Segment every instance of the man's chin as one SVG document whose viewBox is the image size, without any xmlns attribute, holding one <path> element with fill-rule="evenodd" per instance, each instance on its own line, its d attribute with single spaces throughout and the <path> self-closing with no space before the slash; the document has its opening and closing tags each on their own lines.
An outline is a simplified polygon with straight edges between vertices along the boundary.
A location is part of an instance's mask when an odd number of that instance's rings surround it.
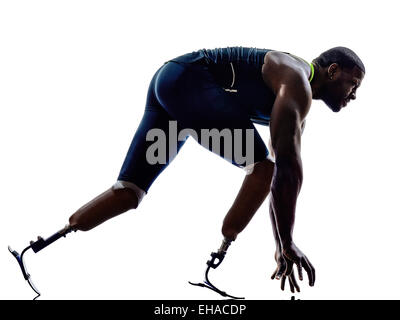
<svg viewBox="0 0 400 320">
<path fill-rule="evenodd" d="M 331 108 L 332 111 L 336 113 L 340 111 L 342 109 L 339 105 L 339 107 L 333 108 Z"/>
<path fill-rule="evenodd" d="M 342 106 L 337 104 L 334 104 L 336 105 L 326 103 L 329 108 L 334 112 L 336 113 L 339 112 L 342 108 Z"/>
</svg>

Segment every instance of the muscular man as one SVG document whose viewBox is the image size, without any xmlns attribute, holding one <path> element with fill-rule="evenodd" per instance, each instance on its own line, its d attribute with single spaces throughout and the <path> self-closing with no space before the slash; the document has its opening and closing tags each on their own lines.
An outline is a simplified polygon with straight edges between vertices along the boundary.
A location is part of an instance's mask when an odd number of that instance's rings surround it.
<svg viewBox="0 0 400 320">
<path fill-rule="evenodd" d="M 112 187 L 82 207 L 69 218 L 70 227 L 76 230 L 87 231 L 107 220 L 130 209 L 136 209 L 154 181 L 173 159 L 189 136 L 199 138 L 203 129 L 227 130 L 231 133 L 236 129 L 242 129 L 243 133 L 239 140 L 224 142 L 224 152 L 217 153 L 237 167 L 244 168 L 247 172 L 239 192 L 223 222 L 222 233 L 226 241 L 233 241 L 246 226 L 270 192 L 270 214 L 276 245 L 275 258 L 278 266 L 271 278 L 281 279 L 282 290 L 288 277 L 291 291 L 300 290 L 293 273 L 293 263 L 297 266 L 299 277 L 302 281 L 302 267 L 307 272 L 310 286 L 315 283 L 315 272 L 311 263 L 295 244 L 292 235 L 294 225 L 296 202 L 302 183 L 301 136 L 312 99 L 321 99 L 335 113 L 356 98 L 356 91 L 363 79 L 365 72 L 364 64 L 353 51 L 344 47 L 337 47 L 324 52 L 311 63 L 289 53 L 266 49 L 238 47 L 214 49 L 203 49 L 169 60 L 157 70 L 150 83 L 144 115 L 135 134 L 116 182 Z M 165 147 L 169 152 L 168 159 L 163 162 L 149 161 L 149 151 L 154 141 L 146 135 L 154 128 L 160 129 L 166 134 Z M 252 123 L 269 125 L 271 139 L 268 149 Z M 225 150 L 233 150 L 236 155 L 238 150 L 251 150 L 251 163 L 242 163 Z M 178 130 L 184 134 L 177 138 L 169 139 L 170 122 L 175 122 Z M 249 141 L 245 135 L 250 129 L 253 134 Z M 202 141 L 201 145 L 211 150 L 212 146 Z M 176 142 L 176 149 L 171 145 Z"/>
</svg>

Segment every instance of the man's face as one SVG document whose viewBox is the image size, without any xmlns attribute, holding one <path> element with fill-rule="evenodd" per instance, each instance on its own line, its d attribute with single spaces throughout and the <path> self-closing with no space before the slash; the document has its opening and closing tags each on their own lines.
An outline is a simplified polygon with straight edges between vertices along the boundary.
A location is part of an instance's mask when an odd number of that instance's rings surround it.
<svg viewBox="0 0 400 320">
<path fill-rule="evenodd" d="M 341 68 L 338 64 L 334 63 L 329 66 L 328 71 L 328 79 L 323 91 L 322 99 L 333 112 L 338 112 L 349 103 L 350 100 L 356 99 L 356 89 L 360 86 L 364 76 L 364 74 L 357 66 L 352 69 L 346 68 Z"/>
</svg>

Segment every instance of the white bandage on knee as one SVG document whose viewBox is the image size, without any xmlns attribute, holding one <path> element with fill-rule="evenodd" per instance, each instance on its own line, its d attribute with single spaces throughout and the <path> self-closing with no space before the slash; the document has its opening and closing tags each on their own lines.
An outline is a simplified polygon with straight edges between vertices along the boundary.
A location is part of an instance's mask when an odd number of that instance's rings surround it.
<svg viewBox="0 0 400 320">
<path fill-rule="evenodd" d="M 246 173 L 246 175 L 248 175 L 252 173 L 255 165 L 261 162 L 256 162 L 254 163 L 244 167 L 243 168 Z M 272 162 L 275 163 L 275 161 L 274 157 L 270 154 L 268 154 L 267 159 Z"/>
<path fill-rule="evenodd" d="M 136 193 L 138 200 L 138 206 L 146 194 L 146 192 L 140 188 L 135 184 L 131 182 L 119 180 L 117 180 L 117 182 L 111 187 L 115 190 L 127 188 L 132 189 Z"/>
<path fill-rule="evenodd" d="M 274 163 L 275 163 L 275 156 L 271 153 L 269 153 L 267 157 L 267 159 Z"/>
<path fill-rule="evenodd" d="M 243 168 L 246 173 L 246 175 L 248 175 L 252 173 L 254 168 L 254 166 L 259 162 L 255 162 L 257 163 L 254 163 L 244 167 Z"/>
<path fill-rule="evenodd" d="M 272 142 L 270 138 L 268 142 L 269 153 L 267 157 L 267 159 L 268 159 L 274 163 L 275 163 L 275 154 L 272 146 Z"/>
</svg>

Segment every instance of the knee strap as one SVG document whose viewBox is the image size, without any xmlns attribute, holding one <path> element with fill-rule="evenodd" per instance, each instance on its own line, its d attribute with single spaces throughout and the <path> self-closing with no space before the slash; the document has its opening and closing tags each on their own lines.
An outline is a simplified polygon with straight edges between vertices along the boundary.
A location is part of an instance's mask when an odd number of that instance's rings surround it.
<svg viewBox="0 0 400 320">
<path fill-rule="evenodd" d="M 262 161 L 257 161 L 259 162 L 256 162 L 247 166 L 243 167 L 243 169 L 246 173 L 246 175 L 248 175 L 252 173 L 255 165 L 261 162 Z M 275 163 L 275 161 L 274 157 L 270 154 L 268 154 L 267 159 L 272 162 Z"/>
<path fill-rule="evenodd" d="M 134 191 L 138 199 L 138 206 L 146 194 L 146 192 L 137 186 L 135 183 L 127 181 L 117 180 L 117 182 L 111 187 L 115 190 L 121 189 L 128 188 Z"/>
</svg>

